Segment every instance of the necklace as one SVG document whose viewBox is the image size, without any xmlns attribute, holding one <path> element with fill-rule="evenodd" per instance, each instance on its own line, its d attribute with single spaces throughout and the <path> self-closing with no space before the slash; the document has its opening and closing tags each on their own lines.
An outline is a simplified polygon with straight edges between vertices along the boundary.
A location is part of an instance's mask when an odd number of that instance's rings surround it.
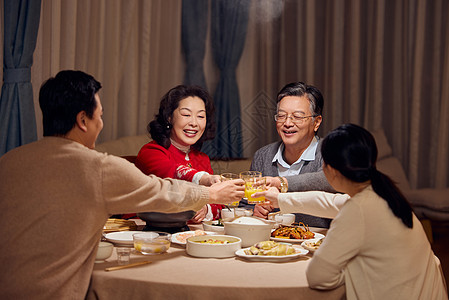
<svg viewBox="0 0 449 300">
<path fill-rule="evenodd" d="M 190 160 L 188 153 L 190 152 L 190 145 L 186 146 L 181 145 L 170 138 L 171 143 L 174 147 L 183 152 L 187 155 L 185 155 L 185 160 L 188 161 Z M 191 168 L 190 162 L 189 165 Z"/>
</svg>

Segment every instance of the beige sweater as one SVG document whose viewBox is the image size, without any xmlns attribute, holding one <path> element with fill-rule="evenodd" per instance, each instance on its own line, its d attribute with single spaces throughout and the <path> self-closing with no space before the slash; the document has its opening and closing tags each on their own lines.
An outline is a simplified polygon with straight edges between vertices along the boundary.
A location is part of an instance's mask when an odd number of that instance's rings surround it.
<svg viewBox="0 0 449 300">
<path fill-rule="evenodd" d="M 314 255 L 306 272 L 310 287 L 320 289 L 331 289 L 345 283 L 347 299 L 392 299 L 396 300 L 405 299 L 448 299 L 443 274 L 437 258 L 435 257 L 419 220 L 413 214 L 413 229 L 407 228 L 400 219 L 394 216 L 386 201 L 379 197 L 370 186 L 364 190 L 348 200 L 333 221 L 321 247 Z"/>
<path fill-rule="evenodd" d="M 47 137 L 39 141 L 14 149 L 0 158 L 0 210 L 3 214 L 0 220 L 0 231 L 2 239 L 0 249 L 0 299 L 83 299 L 87 291 L 98 244 L 102 233 L 102 229 L 108 217 L 113 214 L 150 211 L 173 212 L 189 210 L 198 210 L 208 202 L 208 189 L 185 181 L 163 180 L 154 176 L 146 176 L 132 164 L 123 159 L 101 153 L 64 138 Z"/>
</svg>

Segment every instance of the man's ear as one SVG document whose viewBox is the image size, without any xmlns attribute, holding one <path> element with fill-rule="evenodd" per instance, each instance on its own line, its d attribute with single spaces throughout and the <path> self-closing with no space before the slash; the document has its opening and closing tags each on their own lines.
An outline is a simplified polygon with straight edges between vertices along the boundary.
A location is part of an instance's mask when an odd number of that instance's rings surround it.
<svg viewBox="0 0 449 300">
<path fill-rule="evenodd" d="M 87 127 L 86 122 L 87 116 L 85 112 L 86 111 L 82 111 L 78 113 L 76 117 L 76 123 L 79 128 L 84 132 L 87 132 Z"/>
</svg>

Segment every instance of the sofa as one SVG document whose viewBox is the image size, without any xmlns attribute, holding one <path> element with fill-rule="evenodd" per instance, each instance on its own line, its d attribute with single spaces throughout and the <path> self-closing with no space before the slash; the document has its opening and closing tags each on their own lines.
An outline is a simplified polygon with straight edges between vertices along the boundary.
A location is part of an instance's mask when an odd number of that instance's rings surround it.
<svg viewBox="0 0 449 300">
<path fill-rule="evenodd" d="M 95 149 L 101 152 L 105 152 L 114 155 L 123 157 L 133 162 L 136 156 L 143 145 L 151 141 L 151 138 L 146 135 L 138 135 L 132 136 L 122 137 L 118 139 L 110 141 L 105 142 L 97 145 Z M 249 170 L 251 162 L 251 159 L 230 159 L 228 160 L 212 160 L 211 164 L 214 174 L 219 174 L 229 172 L 238 174 L 240 172 Z"/>
<path fill-rule="evenodd" d="M 431 226 L 431 221 L 449 221 L 449 189 L 433 189 L 429 188 L 423 189 L 412 189 L 399 159 L 394 156 L 391 148 L 385 135 L 384 131 L 381 129 L 372 132 L 378 147 L 378 153 L 377 168 L 382 172 L 386 174 L 396 182 L 398 186 L 410 202 L 417 216 L 422 222 L 430 241 L 432 241 Z M 123 137 L 116 140 L 105 142 L 97 145 L 96 150 L 102 152 L 124 157 L 132 162 L 142 146 L 152 140 L 146 135 L 133 136 Z M 220 160 L 212 160 L 211 164 L 215 174 L 219 174 L 227 172 L 238 173 L 242 171 L 249 170 L 251 162 L 250 158 L 244 159 Z"/>
</svg>

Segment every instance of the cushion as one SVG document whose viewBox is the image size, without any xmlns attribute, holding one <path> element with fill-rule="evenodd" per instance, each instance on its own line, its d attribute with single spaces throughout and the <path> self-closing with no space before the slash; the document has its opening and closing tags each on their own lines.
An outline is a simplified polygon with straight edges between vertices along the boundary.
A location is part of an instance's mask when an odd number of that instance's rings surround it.
<svg viewBox="0 0 449 300">
<path fill-rule="evenodd" d="M 96 145 L 95 150 L 118 156 L 136 156 L 140 150 L 142 146 L 151 141 L 151 139 L 146 135 L 138 135 L 136 136 L 130 136 L 122 137 L 118 139 L 109 141 Z"/>
<path fill-rule="evenodd" d="M 214 172 L 214 174 L 218 175 L 224 173 L 233 173 L 238 174 L 243 171 L 248 171 L 250 167 L 252 159 L 233 159 L 231 160 L 211 160 L 211 165 Z"/>
<path fill-rule="evenodd" d="M 401 191 L 405 191 L 410 190 L 410 186 L 408 180 L 401 164 L 399 160 L 392 156 L 377 161 L 377 169 L 391 178 L 398 186 Z"/>
<path fill-rule="evenodd" d="M 418 206 L 422 206 L 449 213 L 449 188 L 442 189 L 422 188 L 424 189 L 410 190 L 406 195 L 411 204 Z"/>
<path fill-rule="evenodd" d="M 384 129 L 378 129 L 373 131 L 370 133 L 374 136 L 378 150 L 378 160 L 382 159 L 386 157 L 392 156 L 392 150 L 390 146 L 383 130 Z"/>
</svg>

